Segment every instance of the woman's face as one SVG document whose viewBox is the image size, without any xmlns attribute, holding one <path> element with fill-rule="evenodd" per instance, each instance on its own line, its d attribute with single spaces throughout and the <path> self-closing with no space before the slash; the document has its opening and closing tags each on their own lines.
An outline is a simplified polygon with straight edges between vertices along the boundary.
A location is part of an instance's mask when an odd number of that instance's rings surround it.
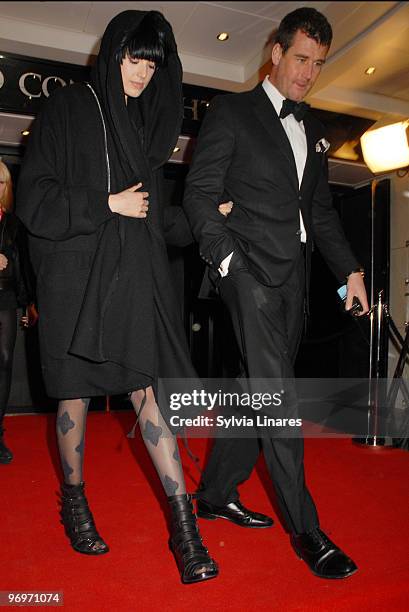
<svg viewBox="0 0 409 612">
<path fill-rule="evenodd" d="M 121 64 L 121 73 L 124 91 L 126 100 L 128 96 L 135 98 L 138 98 L 147 87 L 154 74 L 156 66 L 154 62 L 142 59 L 132 59 L 127 55 L 123 60 Z"/>
</svg>

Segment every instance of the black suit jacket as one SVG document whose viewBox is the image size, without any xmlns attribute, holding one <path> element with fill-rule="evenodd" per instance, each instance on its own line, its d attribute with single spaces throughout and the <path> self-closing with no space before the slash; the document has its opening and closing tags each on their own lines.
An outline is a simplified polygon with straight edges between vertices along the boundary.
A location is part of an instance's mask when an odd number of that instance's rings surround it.
<svg viewBox="0 0 409 612">
<path fill-rule="evenodd" d="M 271 286 L 279 286 L 287 279 L 299 255 L 300 245 L 299 212 L 300 207 L 307 233 L 307 277 L 308 273 L 312 241 L 316 243 L 338 280 L 343 282 L 347 274 L 359 265 L 348 244 L 333 205 L 327 179 L 326 154 L 316 151 L 316 144 L 323 136 L 323 126 L 308 112 L 304 120 L 308 151 L 301 187 L 299 188 L 296 166 L 290 143 L 274 108 L 260 83 L 253 91 L 218 96 L 213 99 L 203 123 L 190 170 L 186 180 L 184 207 L 196 239 L 199 243 L 201 256 L 215 272 L 225 257 L 233 251 L 232 267 L 236 256 L 241 256 L 249 270 L 261 283 Z M 226 218 L 218 212 L 218 204 L 230 198 L 234 204 L 231 214 Z"/>
</svg>

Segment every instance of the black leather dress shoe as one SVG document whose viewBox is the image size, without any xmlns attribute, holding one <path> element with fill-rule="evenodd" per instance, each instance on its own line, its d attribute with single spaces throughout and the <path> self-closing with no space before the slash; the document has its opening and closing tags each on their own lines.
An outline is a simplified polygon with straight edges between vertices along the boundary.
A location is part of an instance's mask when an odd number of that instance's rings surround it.
<svg viewBox="0 0 409 612">
<path fill-rule="evenodd" d="M 313 574 L 321 578 L 334 579 L 340 579 L 348 577 L 355 573 L 358 569 L 354 561 L 345 555 L 326 535 L 321 529 L 317 528 L 310 532 L 298 535 L 294 534 L 291 535 L 291 543 L 297 555 L 306 562 Z"/>
<path fill-rule="evenodd" d="M 223 518 L 243 527 L 258 528 L 272 527 L 274 521 L 269 517 L 260 513 L 254 512 L 244 507 L 239 500 L 235 502 L 232 502 L 222 507 L 213 505 L 203 500 L 199 499 L 197 501 L 197 516 L 203 518 L 213 520 L 219 518 Z"/>
</svg>

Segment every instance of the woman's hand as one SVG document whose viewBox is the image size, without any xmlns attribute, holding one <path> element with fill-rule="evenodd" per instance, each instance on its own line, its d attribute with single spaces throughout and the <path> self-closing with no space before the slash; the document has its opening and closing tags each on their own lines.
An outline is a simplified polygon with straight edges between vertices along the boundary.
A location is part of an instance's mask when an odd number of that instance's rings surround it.
<svg viewBox="0 0 409 612">
<path fill-rule="evenodd" d="M 5 269 L 6 268 L 8 264 L 8 260 L 6 256 L 4 254 L 0 253 L 0 271 Z"/>
<path fill-rule="evenodd" d="M 233 207 L 233 202 L 231 201 L 229 201 L 225 203 L 221 203 L 218 208 L 219 212 L 223 215 L 227 217 L 230 213 Z"/>
<path fill-rule="evenodd" d="M 21 317 L 20 324 L 25 328 L 31 327 L 35 325 L 37 321 L 39 316 L 35 306 L 34 304 L 31 304 L 26 307 L 25 311 L 25 315 Z"/>
<path fill-rule="evenodd" d="M 128 217 L 139 218 L 146 218 L 149 206 L 149 200 L 148 202 L 149 192 L 136 191 L 142 187 L 141 182 L 121 192 L 115 194 L 111 194 L 108 199 L 108 204 L 112 212 Z"/>
</svg>

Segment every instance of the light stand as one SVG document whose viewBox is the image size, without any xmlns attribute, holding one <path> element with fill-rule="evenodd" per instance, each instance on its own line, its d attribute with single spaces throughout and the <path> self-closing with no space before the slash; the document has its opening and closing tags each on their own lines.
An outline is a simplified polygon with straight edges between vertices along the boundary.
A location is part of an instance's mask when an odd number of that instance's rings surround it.
<svg viewBox="0 0 409 612">
<path fill-rule="evenodd" d="M 401 390 L 405 404 L 409 407 L 409 390 L 403 378 L 404 367 L 409 354 L 409 326 L 406 327 L 406 333 L 404 339 L 400 334 L 390 314 L 388 305 L 385 301 L 384 291 L 380 290 L 375 296 L 375 199 L 378 180 L 373 180 L 371 187 L 371 286 L 370 299 L 371 307 L 369 312 L 370 322 L 370 331 L 369 380 L 367 411 L 367 432 L 365 436 L 353 439 L 354 443 L 370 448 L 387 449 L 409 446 L 409 419 L 407 417 L 408 424 L 404 422 L 399 431 L 399 437 L 395 434 L 398 430 L 396 420 L 397 414 L 395 408 L 398 392 Z M 391 385 L 387 391 L 382 368 L 382 349 L 388 341 L 390 337 L 399 348 L 399 357 Z"/>
<path fill-rule="evenodd" d="M 386 336 L 388 336 L 389 320 L 389 316 L 387 304 L 383 302 L 383 291 L 379 291 L 377 302 L 370 310 L 370 354 L 369 377 L 367 420 L 367 433 L 365 437 L 353 439 L 354 443 L 373 448 L 389 448 L 393 447 L 393 441 L 380 434 L 380 424 L 384 417 L 381 413 L 381 408 L 386 405 L 388 406 L 390 402 L 385 402 L 385 387 L 381 383 L 381 348 Z"/>
<path fill-rule="evenodd" d="M 385 389 L 380 385 L 381 373 L 381 348 L 388 334 L 388 325 L 387 306 L 384 302 L 384 290 L 379 291 L 375 301 L 375 217 L 376 189 L 379 181 L 374 179 L 371 184 L 371 285 L 370 302 L 371 306 L 369 314 L 370 320 L 370 345 L 369 368 L 369 381 L 367 411 L 367 433 L 365 437 L 353 439 L 354 443 L 373 448 L 391 448 L 394 443 L 380 434 L 381 406 L 386 404 L 381 397 Z"/>
<path fill-rule="evenodd" d="M 381 348 L 389 336 L 389 325 L 398 332 L 389 314 L 387 305 L 383 301 L 383 291 L 379 291 L 375 304 L 375 199 L 378 180 L 374 179 L 371 184 L 371 267 L 370 354 L 367 435 L 363 438 L 356 438 L 355 442 L 371 448 L 393 448 L 393 440 L 380 435 L 381 406 L 391 407 L 395 403 L 398 391 L 396 381 L 401 378 L 406 360 L 409 346 L 409 334 L 407 331 L 405 340 L 401 339 L 401 351 L 398 366 L 395 372 L 394 381 L 384 401 L 380 402 Z M 364 160 L 372 173 L 388 172 L 402 168 L 409 168 L 409 150 L 407 129 L 409 125 L 409 120 L 400 121 L 390 124 L 389 118 L 385 118 L 368 130 L 360 139 Z M 385 396 L 385 389 L 383 385 L 382 390 Z"/>
</svg>

